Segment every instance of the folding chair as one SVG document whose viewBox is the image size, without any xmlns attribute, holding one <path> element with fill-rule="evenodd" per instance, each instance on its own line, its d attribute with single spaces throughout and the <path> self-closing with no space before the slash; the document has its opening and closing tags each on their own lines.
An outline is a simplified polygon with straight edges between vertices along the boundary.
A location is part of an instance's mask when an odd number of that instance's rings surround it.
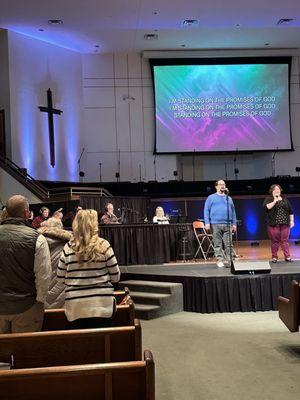
<svg viewBox="0 0 300 400">
<path fill-rule="evenodd" d="M 194 256 L 195 260 L 200 250 L 202 254 L 204 259 L 207 260 L 207 257 L 210 252 L 214 252 L 214 248 L 212 238 L 212 234 L 206 232 L 204 223 L 201 221 L 194 221 L 193 224 L 193 228 L 196 239 L 198 244 L 198 248 Z M 202 246 L 206 243 L 207 247 L 206 249 Z"/>
</svg>

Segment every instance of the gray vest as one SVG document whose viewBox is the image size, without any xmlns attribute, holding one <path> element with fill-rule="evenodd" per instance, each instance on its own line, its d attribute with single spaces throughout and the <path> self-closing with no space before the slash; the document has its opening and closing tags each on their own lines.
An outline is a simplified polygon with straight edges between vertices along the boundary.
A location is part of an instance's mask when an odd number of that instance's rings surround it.
<svg viewBox="0 0 300 400">
<path fill-rule="evenodd" d="M 36 300 L 36 293 L 34 267 L 34 261 L 36 242 L 39 233 L 32 228 L 26 225 L 26 222 L 20 218 L 6 218 L 0 226 L 0 315 L 17 314 L 22 313 L 32 307 Z"/>
</svg>

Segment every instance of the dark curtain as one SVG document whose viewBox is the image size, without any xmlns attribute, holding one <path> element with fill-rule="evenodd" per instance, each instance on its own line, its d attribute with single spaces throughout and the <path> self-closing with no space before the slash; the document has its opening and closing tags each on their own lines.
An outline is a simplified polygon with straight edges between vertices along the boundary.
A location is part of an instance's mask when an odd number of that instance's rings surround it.
<svg viewBox="0 0 300 400">
<path fill-rule="evenodd" d="M 187 241 L 185 246 L 186 258 L 192 258 L 194 254 L 192 224 L 171 224 L 167 225 L 145 224 L 138 224 L 136 225 L 128 225 L 124 226 L 120 225 L 100 225 L 100 236 L 108 240 L 113 248 L 120 265 L 129 265 L 158 264 L 165 263 L 183 258 L 183 247 L 182 242 L 185 237 Z"/>
<path fill-rule="evenodd" d="M 112 203 L 114 206 L 114 212 L 117 217 L 121 218 L 123 224 L 131 224 L 140 223 L 144 221 L 146 217 L 150 218 L 149 212 L 150 206 L 150 199 L 146 197 L 104 197 L 84 196 L 80 196 L 80 204 L 85 208 L 89 208 L 94 209 L 98 212 L 100 217 L 104 213 L 105 205 L 108 203 Z"/>
<path fill-rule="evenodd" d="M 261 311 L 278 310 L 277 302 L 278 296 L 282 296 L 289 297 L 291 288 L 291 281 L 294 279 L 300 281 L 300 274 L 265 274 L 252 276 L 206 277 L 189 277 L 165 275 L 134 274 L 122 274 L 122 280 L 133 279 L 138 279 L 154 281 L 162 281 L 182 283 L 184 296 L 184 311 L 204 313 L 227 312 L 240 312 Z"/>
</svg>

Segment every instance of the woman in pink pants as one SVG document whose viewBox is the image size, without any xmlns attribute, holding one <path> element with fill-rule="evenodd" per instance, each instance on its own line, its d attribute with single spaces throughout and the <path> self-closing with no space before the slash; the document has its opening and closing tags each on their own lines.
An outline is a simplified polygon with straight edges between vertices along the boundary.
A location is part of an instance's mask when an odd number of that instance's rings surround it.
<svg viewBox="0 0 300 400">
<path fill-rule="evenodd" d="M 265 200 L 263 204 L 267 214 L 267 228 L 269 237 L 271 241 L 272 262 L 276 264 L 278 258 L 277 254 L 280 246 L 282 249 L 286 262 L 292 262 L 288 240 L 290 232 L 290 228 L 294 228 L 294 217 L 291 205 L 289 201 L 286 197 L 282 197 L 282 188 L 277 184 L 273 184 L 269 190 L 269 196 Z"/>
</svg>

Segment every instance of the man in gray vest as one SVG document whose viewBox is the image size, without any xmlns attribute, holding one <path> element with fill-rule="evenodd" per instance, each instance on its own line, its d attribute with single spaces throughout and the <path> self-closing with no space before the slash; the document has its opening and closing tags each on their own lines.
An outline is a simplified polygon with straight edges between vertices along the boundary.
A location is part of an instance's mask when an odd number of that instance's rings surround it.
<svg viewBox="0 0 300 400">
<path fill-rule="evenodd" d="M 27 220 L 30 214 L 28 200 L 24 197 L 20 195 L 15 195 L 8 199 L 6 205 L 7 216 L 2 222 L 0 226 L 0 333 L 30 332 L 41 330 L 44 314 L 44 303 L 47 293 L 50 280 L 51 270 L 50 252 L 45 237 L 41 235 L 34 229 L 27 224 Z"/>
</svg>

